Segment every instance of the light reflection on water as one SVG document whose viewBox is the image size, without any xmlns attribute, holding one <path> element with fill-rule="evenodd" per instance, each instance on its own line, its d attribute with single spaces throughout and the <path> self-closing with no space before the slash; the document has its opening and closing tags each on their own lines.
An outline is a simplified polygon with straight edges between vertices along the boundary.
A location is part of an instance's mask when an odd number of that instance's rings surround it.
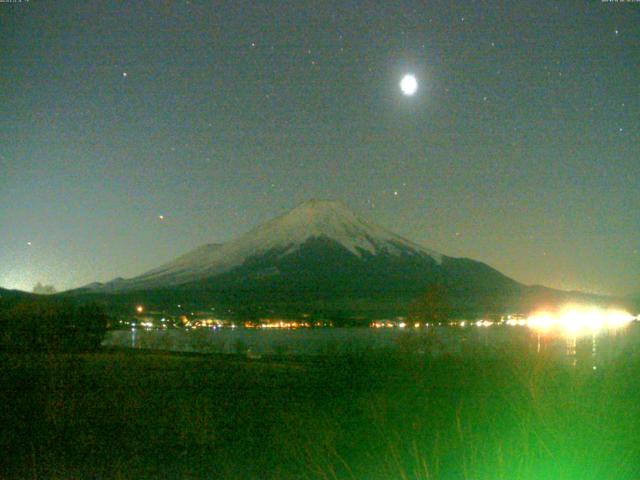
<svg viewBox="0 0 640 480">
<path fill-rule="evenodd" d="M 385 351 L 437 356 L 446 355 L 462 356 L 503 352 L 519 352 L 530 354 L 547 355 L 565 360 L 574 365 L 578 363 L 589 364 L 595 367 L 619 355 L 640 354 L 640 324 L 635 322 L 622 329 L 600 331 L 589 334 L 572 334 L 503 325 L 495 325 L 486 328 L 441 326 L 416 329 L 328 328 L 315 328 L 290 330 L 226 328 L 191 330 L 174 329 L 164 330 L 123 330 L 109 332 L 102 345 L 108 346 L 193 352 L 259 355 L 327 355 L 354 354 Z"/>
</svg>

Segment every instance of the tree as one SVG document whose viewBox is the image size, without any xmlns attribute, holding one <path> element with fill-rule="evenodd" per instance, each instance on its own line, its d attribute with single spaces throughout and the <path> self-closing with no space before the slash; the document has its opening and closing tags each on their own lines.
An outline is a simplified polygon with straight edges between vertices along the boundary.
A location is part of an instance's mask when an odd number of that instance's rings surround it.
<svg viewBox="0 0 640 480">
<path fill-rule="evenodd" d="M 59 351 L 83 351 L 94 350 L 98 348 L 106 332 L 107 317 L 102 308 L 94 304 L 78 306 L 70 302 L 57 301 L 39 298 L 35 300 L 24 300 L 0 312 L 0 343 L 3 347 L 14 350 Z"/>
<path fill-rule="evenodd" d="M 44 285 L 40 282 L 38 282 L 33 288 L 33 293 L 43 295 L 48 295 L 55 294 L 56 292 L 56 288 L 52 285 Z"/>
<path fill-rule="evenodd" d="M 428 287 L 425 292 L 411 303 L 409 310 L 409 318 L 411 321 L 432 322 L 441 322 L 449 319 L 451 312 L 451 308 L 447 288 L 441 285 L 435 284 Z"/>
</svg>

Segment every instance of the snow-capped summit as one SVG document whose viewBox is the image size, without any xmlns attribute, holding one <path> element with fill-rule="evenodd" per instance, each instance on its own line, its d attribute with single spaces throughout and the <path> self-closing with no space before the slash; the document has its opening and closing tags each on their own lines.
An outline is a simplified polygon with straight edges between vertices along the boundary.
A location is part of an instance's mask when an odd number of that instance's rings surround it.
<svg viewBox="0 0 640 480">
<path fill-rule="evenodd" d="M 399 254 L 404 252 L 425 253 L 440 262 L 441 255 L 402 238 L 379 226 L 370 223 L 358 217 L 340 202 L 336 201 L 314 199 L 303 203 L 287 213 L 268 222 L 247 233 L 237 241 L 238 246 L 257 252 L 288 246 L 287 253 L 311 238 L 325 238 L 335 241 L 358 257 L 366 252 L 373 255 L 385 252 L 389 254 Z"/>
<path fill-rule="evenodd" d="M 131 279 L 108 283 L 98 288 L 115 291 L 174 286 L 212 277 L 229 271 L 244 264 L 247 260 L 276 252 L 279 258 L 294 252 L 311 240 L 327 240 L 343 248 L 356 257 L 384 255 L 391 256 L 413 256 L 428 257 L 438 264 L 442 262 L 442 255 L 411 242 L 377 225 L 370 223 L 354 214 L 340 202 L 314 199 L 303 203 L 287 213 L 253 229 L 235 240 L 222 244 L 210 244 L 202 246 L 166 264 Z"/>
<path fill-rule="evenodd" d="M 312 312 L 329 315 L 357 314 L 360 319 L 415 313 L 441 319 L 445 309 L 452 309 L 448 314 L 462 316 L 514 310 L 525 311 L 538 306 L 565 303 L 570 299 L 594 301 L 594 296 L 583 296 L 537 287 L 526 287 L 482 262 L 438 254 L 359 217 L 338 201 L 311 200 L 231 241 L 221 244 L 206 244 L 142 275 L 129 279 L 118 278 L 104 284 L 95 283 L 67 293 L 73 295 L 104 294 L 103 300 L 109 302 L 145 301 L 168 308 L 184 303 L 195 309 L 220 307 L 237 315 L 260 316 L 266 313 L 288 315 Z"/>
</svg>

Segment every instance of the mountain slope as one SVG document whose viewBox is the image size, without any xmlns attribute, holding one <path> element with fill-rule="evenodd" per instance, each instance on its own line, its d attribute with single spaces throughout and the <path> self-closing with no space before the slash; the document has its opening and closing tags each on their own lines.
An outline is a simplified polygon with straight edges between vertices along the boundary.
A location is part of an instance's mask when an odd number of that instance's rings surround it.
<svg viewBox="0 0 640 480">
<path fill-rule="evenodd" d="M 178 304 L 194 309 L 221 308 L 247 316 L 282 312 L 286 313 L 350 311 L 366 316 L 406 314 L 416 308 L 426 308 L 425 300 L 436 296 L 452 315 L 480 315 L 510 311 L 527 311 L 540 305 L 557 304 L 571 300 L 588 301 L 608 301 L 604 298 L 523 285 L 483 263 L 469 259 L 448 257 L 423 247 L 358 217 L 338 202 L 311 200 L 227 243 L 204 245 L 170 262 L 131 279 L 119 279 L 103 284 L 93 284 L 65 294 L 98 296 L 127 308 L 138 302 L 175 309 Z"/>
<path fill-rule="evenodd" d="M 334 242 L 355 257 L 361 259 L 366 256 L 387 255 L 399 257 L 405 255 L 427 258 L 432 262 L 441 263 L 443 256 L 409 241 L 383 228 L 357 217 L 339 202 L 312 200 L 300 205 L 291 211 L 252 230 L 236 240 L 223 244 L 204 245 L 160 267 L 128 280 L 117 279 L 106 284 L 92 284 L 84 288 L 93 291 L 109 291 L 113 292 L 178 286 L 221 275 L 263 256 L 277 259 L 298 251 L 308 240 L 324 238 Z"/>
<path fill-rule="evenodd" d="M 34 297 L 35 295 L 31 293 L 19 290 L 12 290 L 8 289 L 0 288 L 0 299 L 4 299 L 25 298 Z"/>
</svg>

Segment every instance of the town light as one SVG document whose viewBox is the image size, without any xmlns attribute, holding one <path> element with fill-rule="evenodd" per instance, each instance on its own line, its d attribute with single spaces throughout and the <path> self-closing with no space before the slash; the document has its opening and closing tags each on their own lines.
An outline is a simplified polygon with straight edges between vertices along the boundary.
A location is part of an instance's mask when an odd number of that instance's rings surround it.
<svg viewBox="0 0 640 480">
<path fill-rule="evenodd" d="M 568 305 L 556 312 L 537 312 L 528 317 L 526 325 L 535 330 L 546 332 L 552 329 L 557 329 L 566 334 L 574 336 L 580 334 L 595 334 L 604 330 L 616 330 L 625 327 L 635 319 L 632 315 L 622 310 L 612 309 L 605 309 L 593 306 L 573 305 Z"/>
</svg>

